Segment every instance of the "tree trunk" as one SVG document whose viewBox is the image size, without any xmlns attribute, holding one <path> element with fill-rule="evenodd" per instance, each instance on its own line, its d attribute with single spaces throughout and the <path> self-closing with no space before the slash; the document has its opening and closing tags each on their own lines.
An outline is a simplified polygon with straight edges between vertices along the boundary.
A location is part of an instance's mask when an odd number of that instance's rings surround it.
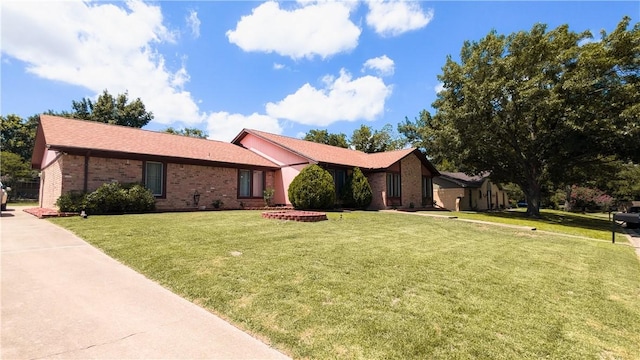
<svg viewBox="0 0 640 360">
<path fill-rule="evenodd" d="M 538 181 L 534 179 L 529 179 L 528 183 L 526 188 L 522 189 L 525 195 L 527 202 L 527 206 L 526 217 L 540 218 L 541 187 Z"/>
<path fill-rule="evenodd" d="M 571 199 L 572 189 L 571 185 L 566 185 L 565 188 L 566 197 L 565 202 L 565 206 L 564 210 L 567 211 L 571 211 Z"/>
<path fill-rule="evenodd" d="M 526 213 L 527 217 L 538 218 L 540 217 L 540 205 L 541 195 L 539 190 L 537 190 L 537 192 L 526 195 L 527 199 L 527 209 Z"/>
</svg>

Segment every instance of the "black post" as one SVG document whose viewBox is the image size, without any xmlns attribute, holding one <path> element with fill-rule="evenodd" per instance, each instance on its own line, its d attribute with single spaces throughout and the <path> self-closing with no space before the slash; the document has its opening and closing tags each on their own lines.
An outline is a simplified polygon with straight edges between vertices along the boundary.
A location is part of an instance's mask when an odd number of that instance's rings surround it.
<svg viewBox="0 0 640 360">
<path fill-rule="evenodd" d="M 615 222 L 615 213 L 614 216 L 612 218 L 612 243 L 615 244 L 615 229 L 616 231 Z"/>
</svg>

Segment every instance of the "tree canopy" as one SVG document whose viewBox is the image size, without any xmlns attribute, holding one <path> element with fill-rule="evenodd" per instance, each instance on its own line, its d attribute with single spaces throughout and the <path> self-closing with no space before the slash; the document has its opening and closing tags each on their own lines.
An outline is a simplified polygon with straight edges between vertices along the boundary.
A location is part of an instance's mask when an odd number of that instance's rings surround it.
<svg viewBox="0 0 640 360">
<path fill-rule="evenodd" d="M 105 89 L 95 102 L 88 98 L 84 98 L 78 101 L 72 101 L 72 112 L 63 112 L 59 113 L 49 112 L 50 114 L 87 120 L 111 124 L 140 128 L 148 124 L 154 117 L 152 112 L 147 112 L 144 104 L 139 97 L 130 102 L 128 98 L 128 92 L 118 95 L 114 97 Z"/>
<path fill-rule="evenodd" d="M 640 158 L 640 46 L 640 23 L 629 29 L 630 19 L 625 17 L 611 34 L 601 33 L 601 41 L 593 41 L 590 32 L 575 33 L 564 25 L 550 31 L 542 24 L 535 24 L 530 31 L 523 31 L 504 36 L 493 31 L 477 42 L 465 41 L 458 63 L 449 55 L 439 77 L 444 87 L 432 105 L 436 110 L 434 117 L 425 110 L 415 122 L 407 120 L 399 126 L 399 131 L 424 149 L 436 162 L 446 158 L 467 173 L 474 174 L 489 170 L 495 182 L 511 182 L 520 186 L 528 201 L 527 214 L 538 217 L 544 183 L 561 184 L 567 172 L 596 164 L 612 156 L 637 162 Z"/>
<path fill-rule="evenodd" d="M 30 179 L 34 177 L 34 170 L 32 172 L 30 163 L 17 154 L 11 152 L 3 151 L 0 154 L 1 159 L 0 164 L 0 174 L 5 182 L 5 185 L 19 179 L 26 178 Z"/>
<path fill-rule="evenodd" d="M 307 133 L 305 135 L 303 139 L 309 141 L 340 147 L 345 148 L 349 147 L 346 137 L 346 135 L 342 133 L 338 134 L 328 133 L 327 130 L 318 129 L 316 130 L 311 130 Z"/>
<path fill-rule="evenodd" d="M 205 139 L 209 136 L 208 135 L 207 133 L 199 129 L 195 128 L 188 128 L 176 129 L 172 127 L 167 128 L 162 131 L 164 132 L 177 135 Z"/>
<path fill-rule="evenodd" d="M 35 136 L 39 118 L 37 115 L 24 119 L 17 115 L 13 114 L 5 116 L 0 116 L 0 142 L 3 152 L 8 152 L 16 154 L 26 161 L 30 161 L 35 141 Z"/>
<path fill-rule="evenodd" d="M 392 127 L 390 124 L 386 124 L 381 130 L 374 130 L 370 127 L 366 125 L 361 125 L 359 129 L 354 130 L 350 140 L 350 145 L 357 150 L 367 153 L 374 153 L 402 149 L 406 143 L 404 139 L 394 136 Z"/>
</svg>

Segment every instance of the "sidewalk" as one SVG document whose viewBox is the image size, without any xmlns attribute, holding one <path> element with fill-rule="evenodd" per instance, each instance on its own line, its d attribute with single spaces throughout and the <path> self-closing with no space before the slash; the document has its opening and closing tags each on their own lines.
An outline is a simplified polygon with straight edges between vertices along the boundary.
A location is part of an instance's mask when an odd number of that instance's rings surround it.
<svg viewBox="0 0 640 360">
<path fill-rule="evenodd" d="M 23 208 L 10 206 L 9 211 L 3 213 L 0 221 L 1 241 L 1 359 L 79 358 L 118 359 L 287 359 L 287 357 L 207 311 L 183 299 L 109 257 L 69 232 L 50 223 L 23 212 Z"/>
</svg>

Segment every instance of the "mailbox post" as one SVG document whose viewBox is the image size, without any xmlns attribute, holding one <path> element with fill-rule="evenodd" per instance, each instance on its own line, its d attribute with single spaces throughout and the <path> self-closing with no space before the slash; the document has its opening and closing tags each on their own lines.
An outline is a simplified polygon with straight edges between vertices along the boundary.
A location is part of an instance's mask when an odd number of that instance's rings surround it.
<svg viewBox="0 0 640 360">
<path fill-rule="evenodd" d="M 640 214 L 636 213 L 616 213 L 613 215 L 612 228 L 612 242 L 615 243 L 615 221 L 622 221 L 627 223 L 627 228 L 634 228 L 640 225 Z"/>
<path fill-rule="evenodd" d="M 616 227 L 615 218 L 615 214 L 611 217 L 612 221 L 612 243 L 615 244 L 615 237 Z"/>
</svg>

